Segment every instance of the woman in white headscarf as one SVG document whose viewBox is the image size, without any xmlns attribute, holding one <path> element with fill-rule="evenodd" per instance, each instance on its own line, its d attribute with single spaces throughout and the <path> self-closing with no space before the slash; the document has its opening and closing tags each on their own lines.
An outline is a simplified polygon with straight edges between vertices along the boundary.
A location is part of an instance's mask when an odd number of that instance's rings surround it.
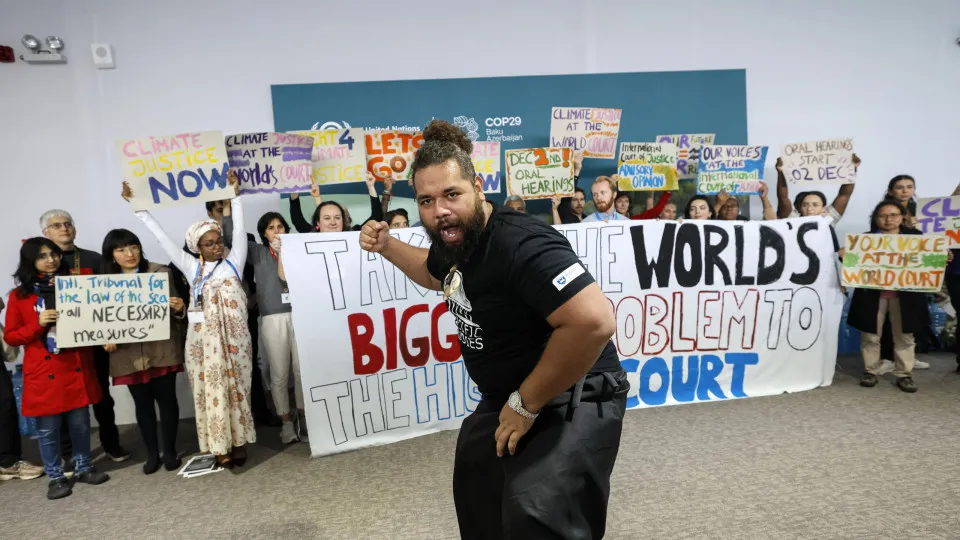
<svg viewBox="0 0 960 540">
<path fill-rule="evenodd" d="M 213 453 L 224 468 L 243 465 L 248 457 L 244 445 L 256 441 L 250 398 L 253 365 L 251 339 L 247 325 L 247 301 L 240 273 L 246 261 L 247 246 L 241 201 L 237 197 L 231 206 L 234 216 L 233 247 L 225 258 L 221 227 L 214 220 L 202 220 L 191 225 L 186 234 L 187 253 L 171 240 L 147 210 L 135 212 L 157 239 L 172 261 L 184 274 L 191 286 L 185 363 L 194 398 L 198 439 L 201 451 Z M 125 182 L 122 196 L 129 201 L 133 193 Z M 237 188 L 236 176 L 230 171 L 230 184 Z"/>
</svg>

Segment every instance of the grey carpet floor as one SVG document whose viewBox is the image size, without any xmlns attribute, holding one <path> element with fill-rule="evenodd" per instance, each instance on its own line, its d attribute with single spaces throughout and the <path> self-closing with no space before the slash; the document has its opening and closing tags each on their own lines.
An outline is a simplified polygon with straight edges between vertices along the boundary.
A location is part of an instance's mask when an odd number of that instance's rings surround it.
<svg viewBox="0 0 960 540">
<path fill-rule="evenodd" d="M 790 395 L 635 411 L 627 414 L 610 503 L 607 538 L 680 539 L 960 539 L 960 375 L 954 373 L 952 355 L 926 355 L 934 368 L 914 373 L 921 392 L 910 396 L 896 389 L 889 374 L 872 390 L 857 386 L 858 358 L 844 357 L 832 387 Z M 385 539 L 456 538 L 458 534 L 450 487 L 455 432 L 440 433 L 392 445 L 312 460 L 305 444 L 282 447 L 277 430 L 261 430 L 246 468 L 185 480 L 163 470 L 151 476 L 142 475 L 137 432 L 131 426 L 124 429 L 124 442 L 137 451 L 132 461 L 120 464 L 97 462 L 113 479 L 102 486 L 79 485 L 71 497 L 58 501 L 45 500 L 46 479 L 3 482 L 0 486 L 0 539 L 67 538 L 74 540 L 128 538 L 222 539 L 270 538 Z M 193 424 L 182 424 L 181 448 L 196 452 Z M 27 441 L 27 457 L 37 461 L 36 444 Z"/>
</svg>

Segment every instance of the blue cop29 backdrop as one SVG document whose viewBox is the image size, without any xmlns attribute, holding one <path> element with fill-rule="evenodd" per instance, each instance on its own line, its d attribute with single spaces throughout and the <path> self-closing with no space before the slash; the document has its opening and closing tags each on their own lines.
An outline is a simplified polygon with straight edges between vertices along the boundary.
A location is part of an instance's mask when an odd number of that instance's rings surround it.
<svg viewBox="0 0 960 540">
<path fill-rule="evenodd" d="M 564 106 L 618 108 L 623 110 L 619 142 L 653 141 L 656 135 L 682 133 L 716 133 L 718 144 L 747 144 L 745 70 L 707 71 L 564 75 L 273 85 L 272 90 L 275 130 L 281 132 L 347 124 L 364 129 L 420 129 L 433 118 L 457 120 L 475 140 L 500 140 L 502 150 L 548 146 L 552 106 Z M 589 192 L 589 185 L 595 176 L 616 172 L 616 160 L 587 159 L 581 174 L 580 185 Z M 324 193 L 364 193 L 364 184 L 324 186 Z M 412 197 L 412 190 L 406 185 L 396 187 L 397 196 Z M 537 201 L 532 211 L 548 211 L 549 201 Z M 504 197 L 502 187 L 501 194 L 491 197 L 501 203 Z"/>
</svg>

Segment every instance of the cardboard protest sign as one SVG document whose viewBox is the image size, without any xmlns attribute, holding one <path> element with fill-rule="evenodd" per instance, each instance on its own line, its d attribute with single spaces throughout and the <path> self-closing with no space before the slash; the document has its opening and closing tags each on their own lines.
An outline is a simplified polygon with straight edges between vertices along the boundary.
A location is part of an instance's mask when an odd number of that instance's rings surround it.
<svg viewBox="0 0 960 540">
<path fill-rule="evenodd" d="M 833 139 L 787 144 L 781 146 L 782 171 L 786 179 L 794 183 L 811 184 L 847 184 L 854 183 L 856 179 L 856 171 L 853 161 L 853 139 L 845 139 Z"/>
<path fill-rule="evenodd" d="M 363 130 L 354 128 L 317 131 L 297 131 L 292 133 L 311 137 L 313 141 L 312 160 L 313 183 L 319 185 L 365 182 L 367 163 L 365 148 L 365 136 Z"/>
<path fill-rule="evenodd" d="M 692 179 L 697 178 L 698 167 L 701 148 L 704 145 L 713 145 L 715 141 L 715 134 L 680 134 L 676 135 L 658 135 L 655 140 L 658 142 L 674 144 L 678 149 L 677 171 L 678 170 L 678 179 Z"/>
<path fill-rule="evenodd" d="M 536 148 L 511 150 L 505 152 L 508 195 L 518 195 L 525 199 L 535 199 L 550 198 L 555 195 L 572 196 L 575 188 L 573 169 L 573 150 L 569 148 Z"/>
<path fill-rule="evenodd" d="M 949 197 L 923 198 L 916 200 L 917 226 L 925 234 L 944 234 L 949 240 L 948 244 L 950 248 L 960 248 L 960 196 L 953 196 Z"/>
<path fill-rule="evenodd" d="M 121 164 L 123 180 L 129 183 L 134 194 L 130 202 L 134 210 L 145 210 L 153 207 L 195 203 L 234 198 L 236 193 L 227 184 L 228 161 L 223 134 L 219 131 L 206 131 L 115 141 Z"/>
<path fill-rule="evenodd" d="M 381 180 L 391 176 L 398 180 L 405 180 L 409 178 L 411 166 L 415 152 L 422 146 L 424 140 L 422 132 L 406 132 L 391 130 L 386 130 L 366 133 L 366 143 L 367 169 Z"/>
<path fill-rule="evenodd" d="M 311 158 L 313 147 L 313 140 L 309 137 L 298 135 L 269 132 L 228 135 L 225 141 L 230 168 L 238 175 L 240 194 L 255 193 L 288 193 L 309 190 L 312 181 Z"/>
<path fill-rule="evenodd" d="M 732 195 L 759 193 L 768 147 L 760 146 L 702 145 L 698 169 L 697 194 L 716 194 L 723 190 Z"/>
<path fill-rule="evenodd" d="M 472 158 L 476 172 L 483 180 L 483 193 L 500 193 L 501 179 L 501 166 L 500 141 L 473 141 L 473 147 Z"/>
<path fill-rule="evenodd" d="M 62 348 L 165 340 L 170 338 L 169 276 L 165 273 L 138 273 L 83 276 L 60 276 L 56 277 L 57 345 Z"/>
<path fill-rule="evenodd" d="M 672 191 L 678 188 L 677 162 L 678 150 L 675 145 L 668 143 L 629 143 L 625 142 L 620 144 L 620 150 L 618 170 L 618 187 L 620 191 Z"/>
<path fill-rule="evenodd" d="M 617 324 L 612 340 L 630 384 L 626 407 L 633 410 L 662 405 L 689 404 L 797 392 L 831 384 L 836 363 L 837 341 L 844 298 L 840 293 L 829 224 L 819 217 L 759 222 L 694 221 L 634 221 L 557 226 L 610 303 Z M 457 427 L 478 406 L 481 396 L 462 358 L 460 346 L 496 332 L 475 315 L 479 300 L 467 281 L 445 302 L 441 292 L 421 288 L 379 254 L 361 251 L 356 232 L 295 234 L 284 237 L 283 262 L 291 293 L 294 326 L 301 358 L 322 350 L 326 361 L 302 363 L 301 376 L 312 455 L 318 456 L 395 442 Z M 392 240 L 429 248 L 429 236 L 421 227 L 391 230 Z"/>
<path fill-rule="evenodd" d="M 846 251 L 843 258 L 841 282 L 845 287 L 936 292 L 940 290 L 947 262 L 948 238 L 942 235 L 860 234 L 847 234 L 845 247 Z"/>
<path fill-rule="evenodd" d="M 612 109 L 581 107 L 553 107 L 551 119 L 550 142 L 551 147 L 571 148 L 577 151 L 583 150 L 585 158 L 614 158 L 622 113 L 621 109 Z"/>
</svg>

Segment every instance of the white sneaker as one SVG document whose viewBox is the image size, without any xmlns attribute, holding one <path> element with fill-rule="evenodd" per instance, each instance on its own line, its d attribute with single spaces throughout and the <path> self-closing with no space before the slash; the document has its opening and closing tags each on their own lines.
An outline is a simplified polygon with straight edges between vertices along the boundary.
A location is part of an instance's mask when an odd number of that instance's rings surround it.
<svg viewBox="0 0 960 540">
<path fill-rule="evenodd" d="M 292 422 L 288 421 L 282 423 L 281 432 L 281 440 L 283 444 L 289 444 L 293 443 L 297 441 L 297 436 Z"/>
<path fill-rule="evenodd" d="M 915 360 L 914 368 L 917 369 L 929 369 L 931 365 L 927 362 L 919 360 Z"/>
<path fill-rule="evenodd" d="M 883 359 L 880 366 L 878 371 L 876 374 L 879 376 L 887 373 L 891 373 L 894 369 L 894 362 L 890 360 Z"/>
</svg>

